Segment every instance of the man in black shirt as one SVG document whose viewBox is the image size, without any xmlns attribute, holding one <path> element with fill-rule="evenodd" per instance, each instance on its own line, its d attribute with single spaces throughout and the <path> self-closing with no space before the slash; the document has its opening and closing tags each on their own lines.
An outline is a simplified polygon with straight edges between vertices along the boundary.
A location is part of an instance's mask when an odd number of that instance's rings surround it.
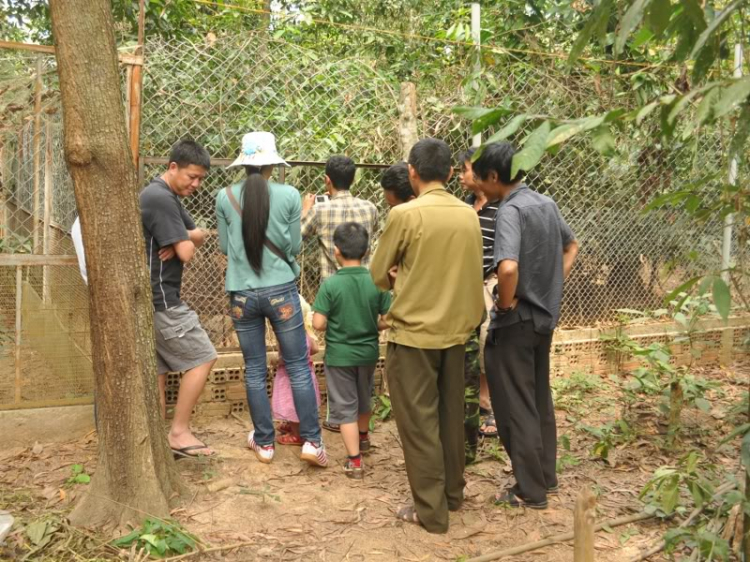
<svg viewBox="0 0 750 562">
<path fill-rule="evenodd" d="M 552 199 L 532 190 L 522 182 L 523 171 L 511 177 L 512 161 L 515 150 L 508 142 L 488 144 L 473 167 L 475 179 L 488 197 L 497 196 L 503 198 L 497 214 L 494 260 L 498 276 L 497 297 L 490 324 L 490 333 L 486 345 L 487 373 L 493 405 L 497 414 L 499 434 L 511 462 L 517 484 L 495 497 L 495 502 L 540 509 L 548 507 L 547 495 L 557 491 L 556 460 L 556 425 L 549 378 L 551 336 L 558 322 L 564 281 L 570 272 L 578 251 L 575 236 Z"/>
<path fill-rule="evenodd" d="M 197 315 L 179 298 L 184 264 L 189 262 L 205 240 L 205 233 L 197 227 L 181 203 L 182 198 L 190 196 L 198 190 L 210 167 L 210 158 L 204 147 L 194 141 L 182 140 L 172 147 L 167 171 L 144 188 L 140 195 L 140 203 L 147 258 L 149 263 L 153 301 L 158 382 L 162 404 L 162 414 L 166 414 L 165 389 L 167 372 L 183 372 L 172 425 L 168 438 L 170 446 L 175 454 L 183 456 L 209 456 L 214 452 L 191 433 L 189 422 L 191 413 L 204 387 L 209 373 L 217 357 L 215 349 L 201 326 Z"/>
</svg>

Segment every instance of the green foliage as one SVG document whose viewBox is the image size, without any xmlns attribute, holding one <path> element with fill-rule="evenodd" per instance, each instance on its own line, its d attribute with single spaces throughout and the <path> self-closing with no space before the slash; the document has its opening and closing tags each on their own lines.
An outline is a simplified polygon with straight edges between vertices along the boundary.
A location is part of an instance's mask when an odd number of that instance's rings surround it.
<svg viewBox="0 0 750 562">
<path fill-rule="evenodd" d="M 593 456 L 606 461 L 610 461 L 610 453 L 615 449 L 617 445 L 630 441 L 634 435 L 628 422 L 622 419 L 618 419 L 609 422 L 598 427 L 580 424 L 579 428 L 592 435 L 596 440 L 593 446 L 592 451 Z"/>
<path fill-rule="evenodd" d="M 570 440 L 567 435 L 562 435 L 558 440 L 558 444 L 564 453 L 558 456 L 556 463 L 556 471 L 559 475 L 569 468 L 571 468 L 579 465 L 581 461 L 578 457 L 571 453 L 571 449 Z"/>
<path fill-rule="evenodd" d="M 599 376 L 579 371 L 575 371 L 569 376 L 563 376 L 555 377 L 551 382 L 552 391 L 556 408 L 569 411 L 583 404 L 588 400 L 590 395 L 603 388 L 603 384 Z"/>
<path fill-rule="evenodd" d="M 134 544 L 138 550 L 143 549 L 152 557 L 158 559 L 176 555 L 181 555 L 194 550 L 200 542 L 197 538 L 181 527 L 178 523 L 164 520 L 147 518 L 141 527 L 122 537 L 113 541 L 112 545 L 119 548 L 129 549 Z"/>
<path fill-rule="evenodd" d="M 372 416 L 369 425 L 370 431 L 374 430 L 376 421 L 377 420 L 381 422 L 385 421 L 391 417 L 392 413 L 392 407 L 390 397 L 384 394 L 373 396 Z"/>
<path fill-rule="evenodd" d="M 80 484 L 86 484 L 90 483 L 91 477 L 85 471 L 84 465 L 80 464 L 76 464 L 71 467 L 71 475 L 65 483 L 69 485 Z"/>
<path fill-rule="evenodd" d="M 684 504 L 680 504 L 681 491 L 687 491 L 697 507 L 701 507 L 705 503 L 710 500 L 714 493 L 714 486 L 699 469 L 699 464 L 706 462 L 696 451 L 692 451 L 679 460 L 677 466 L 667 466 L 659 468 L 640 493 L 639 498 L 646 501 L 646 510 L 658 514 L 663 517 L 671 515 L 676 511 L 681 512 L 685 510 Z"/>
<path fill-rule="evenodd" d="M 4 228 L 4 237 L 0 237 L 0 253 L 11 253 L 26 254 L 32 252 L 33 238 L 29 236 L 22 236 L 13 232 L 9 228 Z"/>
</svg>

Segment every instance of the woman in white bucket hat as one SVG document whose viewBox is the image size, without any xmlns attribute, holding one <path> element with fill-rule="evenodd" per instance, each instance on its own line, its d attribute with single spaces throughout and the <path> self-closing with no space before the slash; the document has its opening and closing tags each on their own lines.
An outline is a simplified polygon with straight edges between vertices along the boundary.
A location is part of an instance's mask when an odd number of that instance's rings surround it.
<svg viewBox="0 0 750 562">
<path fill-rule="evenodd" d="M 218 192 L 216 203 L 220 248 L 228 258 L 225 287 L 230 299 L 230 312 L 239 340 L 246 366 L 245 378 L 248 402 L 254 428 L 248 437 L 248 444 L 261 462 L 270 463 L 274 455 L 275 433 L 266 386 L 266 318 L 271 322 L 291 383 L 294 404 L 300 421 L 300 435 L 304 441 L 301 458 L 316 466 L 327 466 L 327 458 L 321 437 L 316 397 L 308 366 L 306 334 L 296 282 L 300 270 L 295 258 L 301 250 L 301 199 L 297 190 L 290 186 L 269 181 L 274 166 L 287 164 L 277 152 L 274 134 L 266 132 L 252 132 L 243 136 L 241 153 L 231 166 L 243 166 L 247 174 L 245 180 Z"/>
</svg>

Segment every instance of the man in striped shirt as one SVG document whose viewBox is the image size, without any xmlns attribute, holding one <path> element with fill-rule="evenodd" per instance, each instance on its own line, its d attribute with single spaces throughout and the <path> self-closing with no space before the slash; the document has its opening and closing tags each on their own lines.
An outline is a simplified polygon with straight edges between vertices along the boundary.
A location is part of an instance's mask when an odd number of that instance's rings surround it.
<svg viewBox="0 0 750 562">
<path fill-rule="evenodd" d="M 337 272 L 339 267 L 334 254 L 333 236 L 337 227 L 348 222 L 355 222 L 364 226 L 368 233 L 369 240 L 373 239 L 374 230 L 377 224 L 377 209 L 373 203 L 350 195 L 349 189 L 355 179 L 356 167 L 352 159 L 345 156 L 331 156 L 325 165 L 325 184 L 330 201 L 315 204 L 315 194 L 309 194 L 304 197 L 302 208 L 302 238 L 317 238 L 321 251 L 320 262 L 321 282 Z M 369 252 L 362 261 L 362 266 L 369 266 Z"/>
<path fill-rule="evenodd" d="M 489 323 L 489 313 L 493 305 L 492 291 L 497 283 L 497 277 L 493 267 L 493 260 L 495 233 L 495 219 L 500 200 L 489 200 L 474 181 L 471 160 L 476 149 L 471 148 L 459 157 L 460 167 L 459 178 L 462 188 L 470 193 L 465 200 L 478 214 L 482 236 L 483 248 L 483 263 L 484 297 L 487 315 L 477 334 L 467 342 L 466 358 L 466 380 L 468 389 L 474 387 L 478 377 L 479 391 L 479 400 L 478 409 L 485 417 L 480 422 L 476 418 L 476 403 L 467 403 L 467 423 L 467 453 L 471 458 L 472 454 L 471 440 L 476 438 L 476 426 L 481 435 L 488 437 L 497 437 L 496 423 L 492 409 L 486 377 L 484 357 L 484 349 Z M 475 424 L 470 423 L 471 418 L 475 420 Z"/>
</svg>

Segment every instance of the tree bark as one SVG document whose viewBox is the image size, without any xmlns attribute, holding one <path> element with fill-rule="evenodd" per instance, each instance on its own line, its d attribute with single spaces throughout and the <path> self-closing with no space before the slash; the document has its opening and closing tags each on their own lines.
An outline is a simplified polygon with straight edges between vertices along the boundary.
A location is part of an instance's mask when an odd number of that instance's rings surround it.
<svg viewBox="0 0 750 562">
<path fill-rule="evenodd" d="M 412 147 L 418 140 L 417 113 L 417 96 L 415 83 L 409 82 L 404 82 L 401 84 L 399 106 L 399 135 L 401 143 L 402 153 L 402 157 L 404 161 L 408 161 L 409 153 Z"/>
<path fill-rule="evenodd" d="M 65 156 L 73 181 L 81 223 L 88 269 L 93 366 L 98 417 L 98 465 L 88 490 L 70 516 L 72 523 L 85 526 L 116 525 L 142 520 L 148 515 L 163 517 L 169 514 L 169 500 L 181 487 L 161 421 L 155 370 L 152 303 L 136 189 L 136 171 L 132 163 L 122 103 L 110 0 L 50 0 L 50 7 L 63 110 Z"/>
</svg>

